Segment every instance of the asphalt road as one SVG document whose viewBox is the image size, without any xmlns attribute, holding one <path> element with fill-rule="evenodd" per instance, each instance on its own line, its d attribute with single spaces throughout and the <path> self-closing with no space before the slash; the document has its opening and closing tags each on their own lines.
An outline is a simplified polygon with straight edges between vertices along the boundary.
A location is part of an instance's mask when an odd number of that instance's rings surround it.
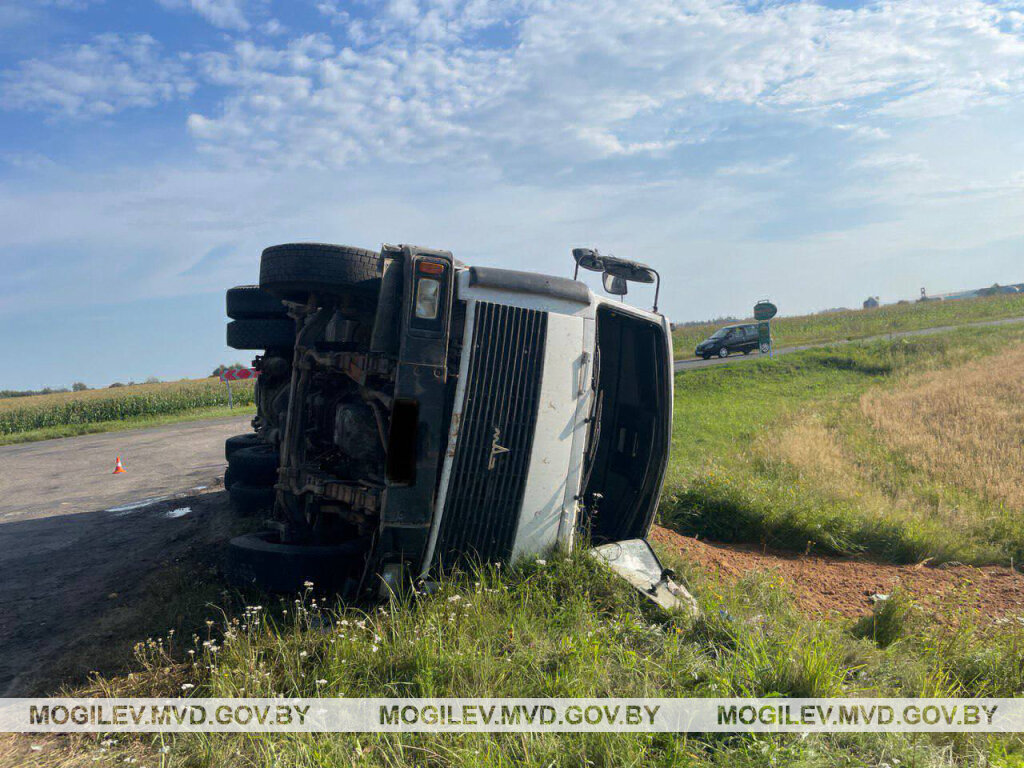
<svg viewBox="0 0 1024 768">
<path fill-rule="evenodd" d="M 965 328 L 1003 325 L 1024 323 L 1024 317 L 1016 317 L 951 326 L 945 326 L 890 333 L 855 339 L 842 340 L 776 348 L 773 355 L 782 355 L 803 350 L 848 343 L 864 343 L 878 340 L 930 335 Z M 700 358 L 681 359 L 674 362 L 674 370 L 678 372 L 757 358 L 761 353 L 754 352 L 749 355 L 737 354 L 723 358 L 713 357 L 707 360 Z"/>
<path fill-rule="evenodd" d="M 222 537 L 227 504 L 222 487 L 224 438 L 249 430 L 248 416 L 0 447 L 0 696 L 24 695 L 45 688 L 48 681 L 65 674 L 82 677 L 104 645 L 146 639 L 120 637 L 119 619 L 147 604 L 147 580 L 198 547 Z M 113 475 L 114 460 L 119 454 L 128 473 Z"/>
<path fill-rule="evenodd" d="M 100 510 L 176 493 L 214 483 L 222 475 L 224 466 L 223 442 L 226 437 L 250 430 L 251 416 L 246 416 L 35 442 L 0 447 L 0 559 L 3 555 L 3 524 L 8 522 Z M 112 475 L 117 455 L 121 457 L 126 474 Z"/>
</svg>

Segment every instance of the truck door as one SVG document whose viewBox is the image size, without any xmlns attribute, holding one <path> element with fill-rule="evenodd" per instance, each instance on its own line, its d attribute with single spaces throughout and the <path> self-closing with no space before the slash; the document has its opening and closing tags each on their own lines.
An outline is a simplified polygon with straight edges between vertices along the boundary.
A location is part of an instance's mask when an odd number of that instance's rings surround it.
<svg viewBox="0 0 1024 768">
<path fill-rule="evenodd" d="M 593 338 L 593 320 L 574 316 L 552 313 L 548 317 L 547 341 L 536 426 L 513 553 L 513 557 L 545 551 L 557 543 L 568 543 L 575 529 L 576 497 L 579 491 L 583 451 L 588 426 L 586 420 L 590 405 Z"/>
</svg>

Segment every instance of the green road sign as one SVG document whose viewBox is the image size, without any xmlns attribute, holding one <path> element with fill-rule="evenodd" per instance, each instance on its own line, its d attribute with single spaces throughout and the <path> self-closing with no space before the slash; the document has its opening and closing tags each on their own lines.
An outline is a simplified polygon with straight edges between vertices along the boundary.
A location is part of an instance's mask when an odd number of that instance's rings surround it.
<svg viewBox="0 0 1024 768">
<path fill-rule="evenodd" d="M 777 313 L 777 308 L 771 301 L 763 300 L 756 303 L 754 307 L 754 319 L 761 321 L 767 321 L 774 317 Z"/>
</svg>

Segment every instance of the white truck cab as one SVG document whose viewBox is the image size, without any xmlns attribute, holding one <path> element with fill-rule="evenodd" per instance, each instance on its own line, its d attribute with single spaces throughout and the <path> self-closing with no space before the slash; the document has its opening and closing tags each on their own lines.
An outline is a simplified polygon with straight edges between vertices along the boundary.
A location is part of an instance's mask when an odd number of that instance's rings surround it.
<svg viewBox="0 0 1024 768">
<path fill-rule="evenodd" d="M 664 317 L 594 295 L 583 283 L 492 269 L 467 268 L 457 276 L 457 301 L 465 302 L 466 316 L 459 375 L 431 534 L 423 563 L 423 573 L 445 558 L 472 553 L 497 560 L 542 553 L 557 545 L 568 546 L 585 526 L 597 541 L 646 536 L 663 480 L 671 426 L 672 375 L 669 324 Z"/>
</svg>

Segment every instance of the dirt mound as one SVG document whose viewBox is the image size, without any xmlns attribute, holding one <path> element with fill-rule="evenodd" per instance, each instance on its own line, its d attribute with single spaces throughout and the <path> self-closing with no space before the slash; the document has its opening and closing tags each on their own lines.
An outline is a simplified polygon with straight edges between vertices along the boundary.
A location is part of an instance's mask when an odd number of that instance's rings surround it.
<svg viewBox="0 0 1024 768">
<path fill-rule="evenodd" d="M 729 577 L 737 578 L 750 571 L 772 571 L 792 587 L 798 605 L 809 612 L 857 617 L 871 612 L 873 594 L 889 594 L 897 585 L 911 594 L 924 606 L 937 606 L 944 597 L 976 599 L 979 609 L 989 616 L 1024 615 L 1024 575 L 1005 567 L 993 566 L 975 567 L 963 565 L 932 567 L 924 564 L 904 566 L 871 562 L 863 559 L 805 555 L 767 550 L 755 546 L 720 544 L 700 541 L 657 526 L 651 532 L 652 540 L 679 553 L 686 560 Z"/>
</svg>

